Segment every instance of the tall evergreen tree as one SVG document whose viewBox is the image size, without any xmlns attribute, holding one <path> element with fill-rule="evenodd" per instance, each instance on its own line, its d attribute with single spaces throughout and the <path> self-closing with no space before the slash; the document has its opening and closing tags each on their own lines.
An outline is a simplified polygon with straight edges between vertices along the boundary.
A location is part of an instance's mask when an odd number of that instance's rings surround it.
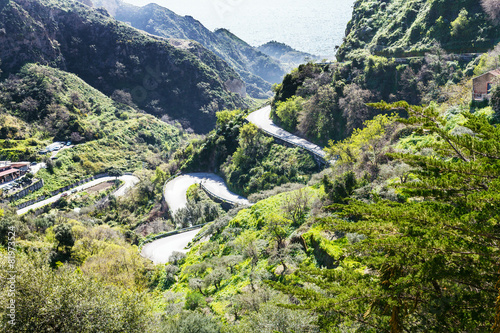
<svg viewBox="0 0 500 333">
<path fill-rule="evenodd" d="M 373 203 L 351 200 L 348 205 L 334 205 L 330 207 L 336 216 L 322 220 L 333 229 L 364 234 L 367 239 L 347 247 L 345 259 L 337 269 L 332 270 L 303 267 L 296 273 L 292 283 L 272 283 L 277 289 L 293 295 L 302 302 L 296 307 L 316 310 L 321 315 L 320 324 L 325 329 L 351 324 L 361 331 L 394 332 L 500 332 L 499 261 L 500 228 L 498 222 L 500 218 L 500 129 L 491 125 L 485 117 L 464 113 L 466 134 L 451 134 L 447 129 L 447 120 L 440 116 L 434 105 L 423 107 L 411 106 L 404 102 L 389 105 L 384 103 L 371 105 L 385 110 L 405 109 L 410 117 L 401 121 L 413 127 L 421 134 L 434 136 L 433 154 L 401 153 L 391 155 L 413 167 L 416 181 L 399 184 L 399 190 L 409 199 L 404 204 L 381 200 Z M 303 288 L 297 288 L 297 283 L 301 283 Z M 320 288 L 309 288 L 312 284 Z"/>
</svg>

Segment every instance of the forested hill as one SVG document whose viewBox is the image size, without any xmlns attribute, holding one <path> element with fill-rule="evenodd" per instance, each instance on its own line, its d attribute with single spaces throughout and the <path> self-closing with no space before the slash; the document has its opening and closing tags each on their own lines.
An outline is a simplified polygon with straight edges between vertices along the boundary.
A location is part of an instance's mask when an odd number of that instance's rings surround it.
<svg viewBox="0 0 500 333">
<path fill-rule="evenodd" d="M 215 125 L 215 112 L 224 108 L 240 107 L 245 105 L 242 96 L 244 92 L 244 84 L 237 73 L 217 56 L 196 42 L 155 37 L 137 30 L 115 20 L 104 10 L 96 10 L 75 1 L 59 0 L 1 0 L 0 5 L 0 55 L 4 75 L 14 73 L 26 63 L 35 62 L 59 68 L 77 75 L 109 96 L 116 92 L 128 95 L 131 102 L 148 112 L 160 116 L 166 115 L 179 120 L 187 127 L 191 127 L 198 132 L 208 132 Z"/>
<path fill-rule="evenodd" d="M 463 0 L 383 0 L 379 1 L 369 0 L 356 0 L 354 7 L 353 16 L 347 27 L 345 41 L 339 50 L 337 56 L 339 60 L 353 57 L 358 54 L 368 51 L 373 54 L 395 57 L 421 55 L 430 49 L 433 44 L 439 43 L 445 51 L 455 53 L 484 52 L 492 45 L 500 42 L 500 28 L 493 23 L 497 16 L 495 1 Z"/>
<path fill-rule="evenodd" d="M 170 38 L 190 39 L 198 42 L 219 56 L 234 68 L 247 84 L 247 91 L 252 97 L 261 98 L 270 97 L 271 84 L 280 82 L 285 73 L 279 62 L 243 41 L 226 30 L 212 32 L 191 16 L 180 16 L 166 8 L 152 3 L 142 7 L 133 6 L 118 0 L 93 0 L 94 7 L 104 7 L 117 19 L 154 35 Z"/>
<path fill-rule="evenodd" d="M 321 60 L 320 57 L 307 53 L 299 51 L 294 49 L 288 45 L 275 41 L 271 41 L 258 47 L 260 51 L 278 60 L 290 71 L 297 67 L 299 65 L 310 61 Z"/>
</svg>

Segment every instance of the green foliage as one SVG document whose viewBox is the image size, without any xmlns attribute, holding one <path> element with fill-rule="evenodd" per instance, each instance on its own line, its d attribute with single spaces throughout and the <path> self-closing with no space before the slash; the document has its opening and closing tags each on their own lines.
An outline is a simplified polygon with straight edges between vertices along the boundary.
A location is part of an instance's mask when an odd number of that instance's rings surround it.
<svg viewBox="0 0 500 333">
<path fill-rule="evenodd" d="M 377 176 L 380 170 L 380 166 L 386 159 L 385 155 L 389 148 L 388 144 L 397 127 L 395 123 L 396 116 L 378 115 L 373 120 L 369 120 L 364 123 L 364 128 L 360 129 L 355 129 L 352 135 L 343 141 L 339 142 L 330 141 L 330 145 L 325 149 L 330 159 L 336 159 L 336 163 L 340 166 L 349 166 L 367 172 L 373 176 Z"/>
<path fill-rule="evenodd" d="M 229 186 L 236 191 L 247 195 L 262 190 L 268 190 L 275 186 L 291 182 L 304 182 L 308 180 L 308 175 L 315 171 L 317 167 L 311 156 L 298 148 L 287 148 L 273 143 L 273 139 L 266 136 L 258 130 L 256 126 L 252 124 L 246 124 L 241 127 L 238 139 L 239 145 L 234 154 L 221 167 Z"/>
<path fill-rule="evenodd" d="M 67 224 L 60 224 L 55 227 L 54 230 L 55 235 L 55 239 L 58 243 L 57 245 L 58 247 L 62 247 L 67 251 L 71 249 L 75 242 L 72 232 L 71 227 L 71 225 Z"/>
<path fill-rule="evenodd" d="M 337 178 L 332 182 L 331 182 L 326 175 L 323 177 L 322 181 L 325 191 L 332 202 L 337 203 L 342 203 L 352 195 L 357 186 L 357 182 L 355 173 L 353 171 L 349 171 Z"/>
<path fill-rule="evenodd" d="M 207 303 L 206 304 L 205 298 L 201 293 L 194 291 L 193 292 L 189 292 L 186 296 L 185 304 L 184 307 L 189 310 L 195 310 L 199 308 L 205 307 Z"/>
<path fill-rule="evenodd" d="M 291 131 L 295 131 L 298 123 L 298 117 L 302 110 L 302 106 L 303 98 L 295 96 L 291 98 L 284 102 L 276 102 L 276 108 L 275 113 L 279 120 L 280 124 L 282 124 L 284 129 Z"/>
<path fill-rule="evenodd" d="M 272 103 L 284 102 L 295 95 L 298 89 L 304 82 L 308 78 L 316 74 L 323 72 L 323 68 L 321 66 L 311 63 L 300 65 L 300 66 L 284 77 L 282 84 L 276 86 L 275 96 Z"/>
<path fill-rule="evenodd" d="M 492 108 L 494 112 L 493 118 L 496 122 L 500 121 L 500 85 L 496 84 L 492 89 L 491 94 L 490 105 Z"/>
<path fill-rule="evenodd" d="M 487 13 L 481 7 L 480 1 L 472 0 L 455 1 L 451 0 L 418 0 L 409 2 L 397 0 L 392 2 L 360 1 L 355 4 L 353 12 L 353 20 L 348 24 L 345 41 L 341 46 L 336 57 L 341 61 L 355 58 L 360 54 L 373 54 L 394 57 L 421 56 L 436 44 L 440 44 L 447 52 L 463 53 L 474 52 L 483 52 L 489 49 L 498 42 L 498 34 L 499 28 L 494 19 L 490 20 L 488 16 L 496 18 L 497 11 L 495 1 L 482 1 L 490 3 Z"/>
<path fill-rule="evenodd" d="M 485 116 L 463 113 L 466 120 L 462 125 L 470 131 L 453 135 L 447 128 L 447 120 L 439 115 L 435 106 L 414 107 L 402 102 L 391 105 L 379 104 L 383 109 L 404 108 L 411 116 L 405 123 L 417 127 L 417 131 L 438 137 L 432 146 L 434 154 L 399 153 L 391 155 L 413 167 L 418 180 L 399 185 L 401 191 L 412 200 L 401 204 L 383 200 L 372 203 L 352 201 L 347 205 L 335 205 L 330 208 L 335 215 L 324 220 L 333 230 L 366 235 L 346 249 L 350 262 L 345 260 L 340 269 L 330 270 L 304 266 L 296 275 L 305 289 L 299 289 L 285 283 L 272 285 L 302 300 L 299 308 L 312 309 L 321 314 L 320 323 L 323 330 L 342 324 L 356 323 L 367 330 L 399 332 L 429 329 L 451 332 L 496 330 L 498 326 L 498 305 L 494 305 L 498 295 L 497 247 L 499 207 L 498 158 L 500 130 L 489 124 Z"/>
<path fill-rule="evenodd" d="M 210 316 L 197 312 L 185 312 L 187 313 L 182 313 L 180 318 L 169 328 L 168 332 L 189 333 L 220 333 L 221 331 L 220 325 Z"/>
<path fill-rule="evenodd" d="M 259 311 L 251 313 L 248 317 L 246 317 L 238 327 L 238 332 L 259 333 L 273 333 L 278 332 L 282 333 L 289 332 L 319 332 L 319 331 L 314 323 L 314 316 L 306 311 L 300 311 L 288 309 L 275 304 L 266 303 L 259 307 Z"/>
<path fill-rule="evenodd" d="M 121 288 L 107 285 L 99 280 L 87 277 L 73 267 L 63 265 L 54 271 L 42 257 L 48 254 L 28 256 L 20 252 L 16 252 L 15 298 L 12 297 L 11 286 L 7 279 L 1 279 L 0 284 L 1 305 L 0 314 L 2 332 L 48 332 L 52 331 L 69 332 L 93 332 L 97 331 L 116 332 L 144 332 L 152 328 L 154 321 L 147 298 L 143 293 L 131 292 Z M 7 306 L 11 299 L 15 299 L 15 325 L 8 323 L 12 318 L 8 316 L 10 312 Z M 2 276 L 10 276 L 8 265 L 1 265 Z M 2 262 L 7 262 L 7 255 L 2 252 L 1 257 Z"/>
<path fill-rule="evenodd" d="M 466 30 L 469 24 L 468 11 L 464 8 L 462 9 L 461 9 L 457 18 L 452 22 L 451 23 L 451 30 L 452 28 L 451 35 L 454 37 L 458 36 L 459 34 L 463 33 L 464 30 Z"/>
</svg>

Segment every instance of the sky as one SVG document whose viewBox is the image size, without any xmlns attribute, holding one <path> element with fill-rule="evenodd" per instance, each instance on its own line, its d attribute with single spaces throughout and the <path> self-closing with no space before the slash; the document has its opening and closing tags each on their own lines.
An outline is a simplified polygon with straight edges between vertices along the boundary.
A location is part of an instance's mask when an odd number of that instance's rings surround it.
<svg viewBox="0 0 500 333">
<path fill-rule="evenodd" d="M 269 41 L 274 40 L 285 43 L 299 50 L 329 58 L 334 58 L 335 46 L 341 44 L 347 23 L 351 17 L 353 0 L 155 0 L 123 0 L 129 3 L 140 6 L 155 2 L 181 15 L 189 15 L 198 20 L 209 29 L 226 28 L 253 46 L 259 46 Z"/>
</svg>

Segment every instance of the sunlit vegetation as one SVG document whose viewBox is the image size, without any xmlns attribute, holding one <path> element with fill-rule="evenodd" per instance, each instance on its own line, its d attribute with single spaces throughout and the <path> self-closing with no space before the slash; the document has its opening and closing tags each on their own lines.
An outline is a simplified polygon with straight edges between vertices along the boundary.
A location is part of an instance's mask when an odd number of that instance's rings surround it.
<svg viewBox="0 0 500 333">
<path fill-rule="evenodd" d="M 14 208 L 3 204 L 0 209 L 0 276 L 7 277 L 15 271 L 16 324 L 9 324 L 11 282 L 0 279 L 0 329 L 7 332 L 178 332 L 182 333 L 371 332 L 500 332 L 498 224 L 500 217 L 500 128 L 500 85 L 494 81 L 490 101 L 471 102 L 470 78 L 498 67 L 498 47 L 471 62 L 443 51 L 495 45 L 486 38 L 495 32 L 496 8 L 492 1 L 427 1 L 375 1 L 357 1 L 346 41 L 339 55 L 344 61 L 329 65 L 306 63 L 287 75 L 275 89 L 272 117 L 285 128 L 323 145 L 332 164 L 321 171 L 307 152 L 281 145 L 244 119 L 250 110 L 225 110 L 217 113 L 215 128 L 205 136 L 186 135 L 177 123 L 164 117 L 165 123 L 139 111 L 128 91 L 115 88 L 108 98 L 72 74 L 32 63 L 0 82 L 0 152 L 2 158 L 40 160 L 36 152 L 54 140 L 69 140 L 78 145 L 59 152 L 55 161 L 46 158 L 47 168 L 38 173 L 46 182 L 42 194 L 86 176 L 107 171 L 117 176 L 125 171 L 133 172 L 141 181 L 123 197 L 109 196 L 120 181 L 66 196 L 38 214 L 17 215 Z M 230 189 L 249 196 L 253 206 L 230 208 L 212 201 L 198 184 L 188 188 L 188 205 L 171 218 L 162 196 L 164 183 L 180 171 L 215 171 L 224 177 Z M 158 236 L 193 224 L 205 224 L 190 245 L 189 253 L 174 252 L 165 264 L 155 265 L 140 255 L 140 246 Z M 397 13 L 412 26 L 403 26 L 399 18 L 385 25 L 385 18 Z M 388 56 L 423 55 L 402 61 Z M 385 52 L 377 51 L 374 42 L 387 45 Z M 117 65 L 115 75 L 124 75 L 125 67 Z M 146 104 L 151 110 L 161 108 L 160 102 Z M 442 48 L 428 44 L 433 40 L 442 41 Z M 64 3 L 78 12 L 85 7 Z M 372 31 L 355 28 L 360 26 L 377 28 Z M 121 41 L 127 43 L 128 36 L 123 32 Z M 15 254 L 15 270 L 9 267 Z M 479 27 L 477 38 L 470 35 Z"/>
</svg>

